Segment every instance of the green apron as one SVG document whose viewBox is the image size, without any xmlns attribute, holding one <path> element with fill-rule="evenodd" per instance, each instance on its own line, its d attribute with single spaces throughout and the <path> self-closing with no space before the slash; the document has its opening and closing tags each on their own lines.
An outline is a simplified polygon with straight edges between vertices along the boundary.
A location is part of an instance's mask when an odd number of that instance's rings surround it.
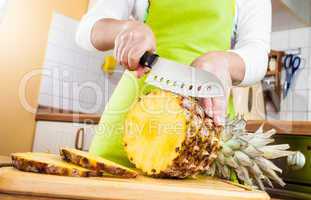
<svg viewBox="0 0 311 200">
<path fill-rule="evenodd" d="M 196 0 L 192 1 L 186 0 L 151 0 L 148 11 L 146 22 L 154 32 L 157 42 L 157 53 L 161 56 L 181 63 L 188 64 L 205 53 L 211 51 L 228 50 L 230 48 L 235 12 L 235 0 Z M 125 72 L 113 93 L 107 105 L 98 126 L 90 148 L 91 153 L 110 159 L 124 165 L 131 165 L 124 150 L 122 138 L 124 132 L 123 127 L 126 115 L 128 111 L 136 102 L 139 96 L 152 88 L 144 84 L 145 77 L 138 80 L 132 72 L 126 71 Z M 229 110 L 233 110 L 231 105 L 229 104 Z"/>
</svg>

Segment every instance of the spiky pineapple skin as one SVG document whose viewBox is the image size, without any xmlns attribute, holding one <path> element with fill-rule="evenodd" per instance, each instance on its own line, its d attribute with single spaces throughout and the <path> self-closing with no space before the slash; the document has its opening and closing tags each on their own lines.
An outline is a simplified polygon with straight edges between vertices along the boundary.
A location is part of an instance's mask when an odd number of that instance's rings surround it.
<svg viewBox="0 0 311 200">
<path fill-rule="evenodd" d="M 27 158 L 27 154 L 37 154 L 35 153 L 16 153 L 11 155 L 11 156 L 13 167 L 19 170 L 27 172 L 30 172 L 46 174 L 63 176 L 82 177 L 94 177 L 103 175 L 99 172 L 93 171 L 86 169 L 82 169 L 79 167 L 70 166 L 66 167 L 53 163 L 49 163 L 49 161 L 45 160 L 44 156 L 48 157 L 53 156 L 57 159 L 58 156 L 54 155 L 45 154 L 41 153 L 42 157 L 42 161 L 34 160 L 30 158 Z M 60 157 L 58 161 L 61 161 Z"/>
<path fill-rule="evenodd" d="M 170 177 L 185 178 L 190 176 L 194 176 L 207 170 L 211 164 L 217 157 L 217 153 L 220 147 L 220 139 L 221 127 L 216 127 L 212 120 L 204 115 L 203 118 L 196 110 L 199 106 L 201 110 L 201 107 L 195 99 L 187 98 L 181 98 L 181 106 L 185 106 L 184 105 L 185 100 L 191 102 L 193 106 L 189 107 L 188 108 L 184 107 L 185 112 L 189 112 L 193 115 L 187 120 L 187 136 L 183 143 L 181 147 L 180 153 L 178 157 L 174 159 L 172 165 L 168 167 L 168 169 L 162 172 L 162 176 Z M 195 121 L 200 121 L 198 123 Z"/>
<path fill-rule="evenodd" d="M 144 166 L 138 166 L 140 169 L 148 175 L 155 177 L 162 177 L 185 178 L 190 176 L 194 176 L 207 170 L 216 157 L 220 147 L 220 136 L 222 129 L 214 124 L 212 119 L 206 116 L 204 111 L 197 100 L 193 98 L 183 97 L 162 91 L 156 91 L 149 95 L 164 95 L 170 101 L 176 101 L 176 102 L 183 112 L 186 123 L 186 136 L 181 145 L 181 146 L 175 148 L 176 153 L 176 157 L 167 165 L 166 169 L 162 170 L 144 168 Z M 125 135 L 125 149 L 127 150 L 130 161 L 137 166 L 135 161 L 135 154 L 128 150 L 131 143 L 127 141 Z M 144 98 L 148 98 L 148 95 L 146 97 L 142 97 L 137 106 L 144 103 Z M 150 160 L 155 159 L 150 156 Z M 130 114 L 135 114 L 130 111 Z"/>
<path fill-rule="evenodd" d="M 84 152 L 75 149 L 65 148 L 61 148 L 60 150 L 60 154 L 63 160 L 80 166 L 94 171 L 101 172 L 106 172 L 112 175 L 113 175 L 125 178 L 133 178 L 137 177 L 138 173 L 133 170 L 127 168 L 112 162 L 113 161 L 104 161 L 104 159 L 98 159 L 94 156 L 89 155 Z"/>
<path fill-rule="evenodd" d="M 126 120 L 137 125 L 139 129 L 131 128 L 125 128 L 124 145 L 130 160 L 136 167 L 142 170 L 145 174 L 156 177 L 165 177 L 184 178 L 201 173 L 230 180 L 231 177 L 236 177 L 242 183 L 256 188 L 265 189 L 265 183 L 272 187 L 271 179 L 283 187 L 285 184 L 276 172 L 282 173 L 282 170 L 273 164 L 272 159 L 289 156 L 294 152 L 286 150 L 290 147 L 286 144 L 278 145 L 270 145 L 274 141 L 272 137 L 275 133 L 275 129 L 263 133 L 262 127 L 258 129 L 255 133 L 248 133 L 245 128 L 247 123 L 243 118 L 237 117 L 232 120 L 228 120 L 224 126 L 220 127 L 216 126 L 211 118 L 208 117 L 200 105 L 199 100 L 192 98 L 179 96 L 168 92 L 161 91 L 157 91 L 141 97 L 130 111 Z M 182 139 L 182 143 L 174 149 L 164 155 L 161 149 L 166 149 L 171 142 L 168 138 L 162 143 L 163 146 L 156 144 L 157 149 L 161 152 L 161 156 L 166 157 L 166 164 L 164 169 L 150 168 L 150 166 L 161 166 L 153 164 L 164 160 L 158 161 L 154 151 L 154 142 L 141 138 L 149 134 L 155 134 L 158 130 L 154 131 L 144 128 L 146 123 L 156 117 L 165 119 L 163 123 L 175 124 L 179 121 L 185 121 L 185 137 L 181 136 L 176 139 Z M 164 114 L 159 116 L 155 113 L 148 114 L 149 110 L 159 107 L 157 104 L 164 104 L 167 102 L 155 98 L 162 96 L 169 102 L 174 102 L 175 108 L 183 113 L 183 118 L 176 114 L 176 119 L 165 115 L 172 115 L 164 109 Z M 153 120 L 160 125 L 164 120 Z M 174 157 L 170 157 L 173 151 L 175 152 Z M 184 129 L 180 129 L 179 132 L 183 133 Z M 142 160 L 146 162 L 147 164 L 143 163 Z M 148 99 L 150 95 L 151 100 Z"/>
</svg>

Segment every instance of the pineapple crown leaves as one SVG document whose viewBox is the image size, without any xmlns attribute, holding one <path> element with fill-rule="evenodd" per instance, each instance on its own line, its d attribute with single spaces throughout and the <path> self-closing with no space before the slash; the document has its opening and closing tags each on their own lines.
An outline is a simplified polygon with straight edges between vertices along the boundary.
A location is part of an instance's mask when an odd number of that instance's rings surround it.
<svg viewBox="0 0 311 200">
<path fill-rule="evenodd" d="M 257 186 L 264 191 L 264 182 L 271 187 L 273 187 L 270 179 L 282 186 L 286 185 L 276 172 L 281 173 L 283 171 L 270 160 L 282 157 L 286 157 L 295 153 L 289 150 L 289 144 L 273 145 L 274 140 L 272 137 L 277 133 L 274 129 L 264 132 L 263 125 L 254 133 L 248 133 L 245 128 L 246 126 L 246 122 L 243 117 L 239 117 L 227 122 L 221 136 L 221 148 L 216 159 L 212 164 L 208 172 L 209 175 L 216 176 L 227 179 L 231 177 L 230 172 L 236 173 L 238 179 L 247 185 L 256 187 Z"/>
</svg>

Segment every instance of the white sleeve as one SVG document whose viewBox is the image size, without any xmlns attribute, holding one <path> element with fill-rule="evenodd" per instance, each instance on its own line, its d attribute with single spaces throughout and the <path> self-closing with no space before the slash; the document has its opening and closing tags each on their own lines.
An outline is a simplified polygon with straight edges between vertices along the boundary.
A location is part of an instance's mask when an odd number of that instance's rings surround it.
<svg viewBox="0 0 311 200">
<path fill-rule="evenodd" d="M 268 55 L 270 51 L 271 25 L 271 15 L 272 10 L 271 5 L 271 0 L 237 0 L 238 12 L 237 35 L 237 42 L 235 48 L 231 51 L 236 53 L 241 56 L 245 64 L 245 75 L 243 80 L 239 86 L 246 86 L 251 85 L 261 80 L 265 75 L 267 70 L 268 62 Z"/>
<path fill-rule="evenodd" d="M 111 18 L 121 20 L 127 20 L 131 16 L 135 0 L 98 0 L 97 2 L 91 10 L 85 15 L 83 17 L 79 25 L 76 35 L 76 41 L 79 46 L 87 50 L 93 51 L 91 50 L 97 50 L 93 45 L 91 41 L 91 32 L 93 27 L 98 20 L 105 18 Z"/>
</svg>

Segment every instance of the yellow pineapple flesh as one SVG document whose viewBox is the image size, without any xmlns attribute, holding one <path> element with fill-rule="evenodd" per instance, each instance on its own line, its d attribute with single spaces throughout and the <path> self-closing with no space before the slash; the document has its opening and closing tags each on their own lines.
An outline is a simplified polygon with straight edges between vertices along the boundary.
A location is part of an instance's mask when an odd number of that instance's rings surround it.
<svg viewBox="0 0 311 200">
<path fill-rule="evenodd" d="M 134 178 L 137 176 L 137 172 L 128 168 L 113 162 L 107 159 L 94 155 L 90 154 L 90 153 L 70 148 L 61 148 L 60 150 L 60 154 L 63 160 L 80 166 L 88 169 L 100 172 L 105 172 L 110 174 L 116 176 L 127 178 Z"/>
<path fill-rule="evenodd" d="M 124 145 L 129 157 L 130 161 L 138 168 L 148 175 L 160 177 L 170 177 L 183 178 L 195 175 L 206 170 L 215 158 L 220 145 L 219 141 L 221 128 L 214 125 L 211 119 L 206 116 L 202 108 L 196 99 L 182 97 L 168 92 L 160 91 L 155 91 L 145 96 L 142 96 L 129 112 L 127 116 L 125 126 Z"/>
<path fill-rule="evenodd" d="M 13 166 L 18 169 L 24 171 L 29 172 L 49 174 L 53 175 L 70 176 L 86 177 L 93 176 L 101 176 L 102 173 L 86 169 L 73 164 L 62 161 L 60 156 L 52 154 L 47 153 L 29 152 L 24 153 L 15 153 L 11 155 Z"/>
</svg>

